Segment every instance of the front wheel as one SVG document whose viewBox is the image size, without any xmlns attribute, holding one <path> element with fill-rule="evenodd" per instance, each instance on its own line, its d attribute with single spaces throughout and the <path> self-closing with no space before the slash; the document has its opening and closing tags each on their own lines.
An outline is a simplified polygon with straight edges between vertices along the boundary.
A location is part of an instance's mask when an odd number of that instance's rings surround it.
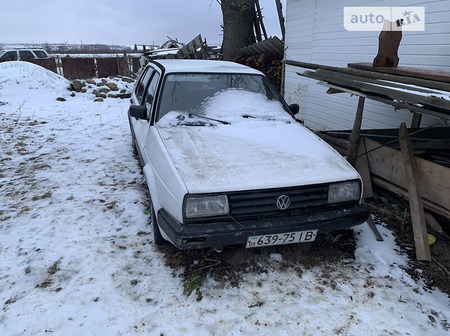
<svg viewBox="0 0 450 336">
<path fill-rule="evenodd" d="M 157 217 L 153 207 L 153 204 L 151 207 L 151 216 L 153 232 L 153 238 L 155 245 L 163 245 L 167 244 L 167 242 L 162 236 L 159 227 L 157 223 Z"/>
</svg>

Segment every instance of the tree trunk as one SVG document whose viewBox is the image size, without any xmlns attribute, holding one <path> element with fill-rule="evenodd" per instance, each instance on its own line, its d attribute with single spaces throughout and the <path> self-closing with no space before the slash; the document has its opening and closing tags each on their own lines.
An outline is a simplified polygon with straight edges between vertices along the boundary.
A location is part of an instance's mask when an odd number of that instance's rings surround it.
<svg viewBox="0 0 450 336">
<path fill-rule="evenodd" d="M 237 57 L 241 54 L 241 48 L 245 47 L 251 44 L 255 43 L 254 25 L 255 13 L 255 0 L 222 0 L 221 5 L 223 16 L 223 36 L 222 51 L 224 60 L 231 60 Z"/>
</svg>

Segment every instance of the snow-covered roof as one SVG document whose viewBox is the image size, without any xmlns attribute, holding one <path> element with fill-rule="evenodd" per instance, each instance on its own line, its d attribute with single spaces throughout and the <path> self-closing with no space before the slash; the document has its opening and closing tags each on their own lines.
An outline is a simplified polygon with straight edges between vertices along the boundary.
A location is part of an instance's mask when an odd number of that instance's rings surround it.
<svg viewBox="0 0 450 336">
<path fill-rule="evenodd" d="M 261 72 L 252 68 L 236 63 L 227 61 L 205 60 L 195 60 L 163 59 L 162 59 L 152 61 L 160 65 L 165 69 L 166 73 L 196 73 L 200 72 L 217 73 L 234 73 L 257 74 L 262 74 Z"/>
</svg>

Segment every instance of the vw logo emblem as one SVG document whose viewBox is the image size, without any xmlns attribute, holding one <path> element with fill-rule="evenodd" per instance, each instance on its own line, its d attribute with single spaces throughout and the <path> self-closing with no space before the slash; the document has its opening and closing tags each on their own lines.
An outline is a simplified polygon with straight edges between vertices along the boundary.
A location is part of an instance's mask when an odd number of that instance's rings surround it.
<svg viewBox="0 0 450 336">
<path fill-rule="evenodd" d="M 285 210 L 289 207 L 291 202 L 289 197 L 286 195 L 283 195 L 279 196 L 276 202 L 276 206 L 281 210 Z"/>
</svg>

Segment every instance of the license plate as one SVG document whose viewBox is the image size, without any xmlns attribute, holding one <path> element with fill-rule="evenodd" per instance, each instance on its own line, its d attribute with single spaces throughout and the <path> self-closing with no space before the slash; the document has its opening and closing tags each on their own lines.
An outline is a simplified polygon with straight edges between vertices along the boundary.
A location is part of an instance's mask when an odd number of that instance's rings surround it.
<svg viewBox="0 0 450 336">
<path fill-rule="evenodd" d="M 294 232 L 285 233 L 254 236 L 248 237 L 246 245 L 246 248 L 280 245 L 314 241 L 316 238 L 318 229 L 314 230 L 309 230 Z"/>
</svg>

